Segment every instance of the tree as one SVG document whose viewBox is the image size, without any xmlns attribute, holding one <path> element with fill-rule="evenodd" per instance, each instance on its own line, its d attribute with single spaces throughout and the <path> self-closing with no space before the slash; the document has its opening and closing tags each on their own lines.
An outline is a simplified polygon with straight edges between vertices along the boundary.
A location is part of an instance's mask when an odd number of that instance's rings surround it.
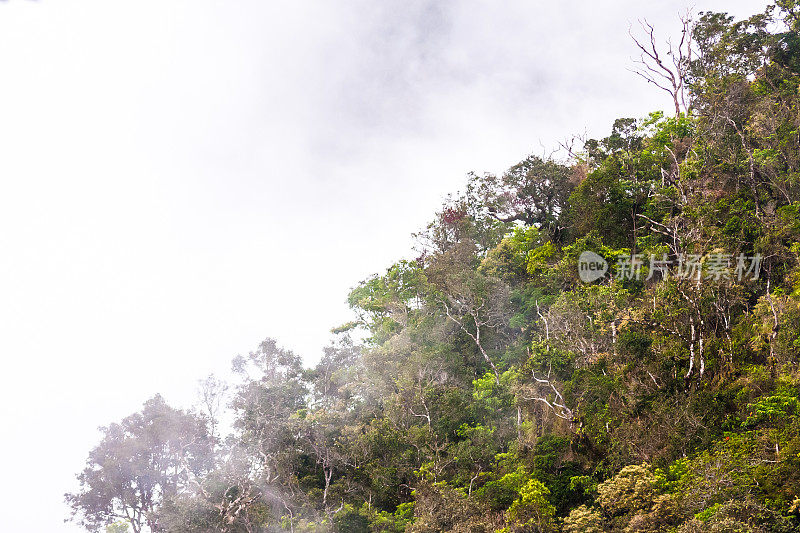
<svg viewBox="0 0 800 533">
<path fill-rule="evenodd" d="M 358 422 L 359 407 L 362 401 L 359 389 L 359 378 L 361 371 L 360 350 L 353 345 L 349 337 L 343 337 L 339 342 L 326 347 L 322 359 L 310 374 L 311 395 L 308 407 L 298 418 L 298 442 L 307 456 L 313 459 L 315 463 L 322 471 L 322 506 L 328 511 L 327 507 L 334 475 L 343 475 L 348 468 L 357 468 L 358 447 L 353 438 L 358 431 L 354 427 Z M 356 490 L 360 487 L 350 486 L 349 490 Z"/>
<path fill-rule="evenodd" d="M 212 531 L 223 533 L 251 533 L 263 531 L 265 527 L 278 522 L 277 518 L 286 513 L 291 514 L 291 509 L 279 495 L 257 477 L 258 469 L 253 467 L 253 460 L 248 450 L 234 445 L 220 452 L 217 466 L 192 488 L 167 500 L 159 511 L 161 525 L 166 533 L 201 533 Z"/>
<path fill-rule="evenodd" d="M 520 222 L 528 226 L 535 226 L 551 238 L 557 240 L 564 229 L 561 216 L 567 206 L 569 195 L 577 183 L 580 174 L 569 167 L 550 159 L 545 159 L 535 156 L 529 156 L 499 177 L 493 174 L 471 175 L 468 187 L 469 192 L 490 216 L 503 223 Z"/>
<path fill-rule="evenodd" d="M 462 492 L 451 487 L 444 483 L 433 483 L 428 480 L 420 480 L 415 489 L 417 501 L 414 509 L 415 521 L 406 529 L 410 533 L 426 533 L 434 531 L 442 531 L 464 533 L 472 532 L 485 533 L 497 530 L 498 523 L 496 518 L 487 513 L 485 509 L 474 501 L 466 497 Z"/>
<path fill-rule="evenodd" d="M 507 286 L 499 279 L 475 270 L 475 245 L 469 241 L 463 241 L 433 260 L 428 268 L 428 277 L 436 289 L 435 298 L 442 307 L 448 319 L 473 341 L 484 360 L 491 368 L 497 383 L 500 384 L 500 372 L 487 350 L 487 333 L 502 333 L 508 321 L 510 297 Z"/>
<path fill-rule="evenodd" d="M 128 416 L 119 423 L 102 428 L 104 436 L 99 445 L 90 452 L 86 469 L 77 476 L 81 489 L 77 492 L 64 495 L 72 510 L 72 519 L 92 531 L 98 531 L 104 526 L 118 520 L 127 520 L 135 533 L 161 531 L 157 511 L 164 500 L 184 490 L 210 468 L 212 459 L 212 444 L 203 420 L 191 414 L 171 407 L 158 395 L 145 403 L 142 411 Z"/>
<path fill-rule="evenodd" d="M 554 529 L 553 517 L 555 513 L 555 509 L 549 501 L 550 491 L 542 482 L 536 479 L 531 479 L 519 490 L 519 496 L 508 509 L 508 519 L 513 524 L 510 531 L 531 531 L 535 533 L 543 533 Z"/>
<path fill-rule="evenodd" d="M 302 363 L 299 356 L 279 346 L 274 339 L 266 338 L 257 349 L 246 356 L 237 356 L 233 362 L 234 371 L 244 377 L 233 398 L 231 405 L 235 413 L 234 428 L 238 431 L 241 445 L 250 449 L 257 458 L 263 481 L 269 485 L 280 480 L 287 481 L 287 461 L 296 446 L 296 431 L 294 415 L 306 406 L 305 399 L 308 389 L 304 379 Z"/>
<path fill-rule="evenodd" d="M 647 464 L 641 465 L 631 465 L 624 467 L 616 476 L 598 486 L 598 494 L 597 501 L 609 515 L 614 516 L 634 512 L 638 510 L 648 508 L 656 494 L 656 485 L 657 479 Z"/>
<path fill-rule="evenodd" d="M 218 439 L 217 428 L 219 424 L 219 415 L 223 405 L 223 401 L 227 394 L 228 384 L 211 374 L 199 382 L 199 395 L 200 407 L 208 422 L 210 437 L 216 442 Z"/>
<path fill-rule="evenodd" d="M 602 516 L 596 510 L 587 508 L 584 504 L 571 511 L 568 517 L 565 518 L 563 529 L 564 533 L 603 533 L 603 527 Z"/>
<path fill-rule="evenodd" d="M 691 21 L 688 14 L 681 18 L 682 26 L 680 40 L 676 45 L 669 39 L 665 50 L 659 50 L 659 46 L 656 42 L 654 27 L 645 20 L 639 22 L 646 35 L 646 39 L 640 39 L 629 33 L 640 52 L 640 57 L 636 61 L 637 67 L 632 71 L 668 94 L 673 100 L 676 118 L 683 112 L 689 115 L 690 109 L 690 100 L 686 98 L 687 89 L 686 85 L 688 74 L 692 59 L 692 40 L 693 34 Z"/>
</svg>

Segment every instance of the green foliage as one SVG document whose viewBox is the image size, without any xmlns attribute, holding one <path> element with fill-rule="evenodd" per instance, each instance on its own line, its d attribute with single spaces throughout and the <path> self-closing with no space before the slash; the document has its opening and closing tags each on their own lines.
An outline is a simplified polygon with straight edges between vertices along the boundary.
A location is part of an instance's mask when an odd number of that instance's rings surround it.
<svg viewBox="0 0 800 533">
<path fill-rule="evenodd" d="M 716 515 L 722 505 L 719 503 L 717 503 L 696 514 L 694 518 L 702 522 L 708 522 L 712 517 Z"/>
<path fill-rule="evenodd" d="M 792 418 L 796 417 L 800 412 L 800 404 L 796 387 L 784 387 L 777 390 L 777 394 L 763 397 L 748 406 L 748 415 L 743 423 L 743 427 L 748 428 L 765 425 L 783 425 L 791 422 Z"/>
<path fill-rule="evenodd" d="M 651 504 L 656 493 L 657 478 L 648 465 L 630 465 L 623 468 L 614 478 L 599 485 L 597 489 L 598 494 L 597 501 L 607 513 L 613 516 L 629 513 L 648 508 Z"/>
<path fill-rule="evenodd" d="M 498 479 L 486 482 L 476 493 L 477 497 L 485 501 L 492 510 L 497 511 L 501 511 L 509 508 L 515 500 L 523 486 L 530 480 L 530 475 L 524 467 L 520 467 L 516 470 L 505 474 Z"/>
<path fill-rule="evenodd" d="M 555 513 L 555 509 L 549 502 L 550 491 L 543 483 L 536 479 L 531 479 L 519 489 L 519 495 L 509 508 L 507 514 L 509 520 L 516 525 L 512 529 L 516 529 L 520 526 L 538 532 L 550 531 L 553 527 L 553 517 Z"/>
<path fill-rule="evenodd" d="M 723 504 L 715 504 L 697 515 L 678 529 L 679 533 L 712 532 L 716 533 L 731 532 L 756 533 L 779 532 L 789 532 L 795 530 L 789 520 L 766 508 L 749 498 L 732 501 Z"/>
<path fill-rule="evenodd" d="M 588 508 L 584 504 L 571 511 L 569 515 L 564 520 L 564 526 L 562 530 L 565 533 L 601 533 L 604 531 L 602 515 L 597 510 Z"/>
<path fill-rule="evenodd" d="M 370 529 L 370 522 L 367 517 L 357 511 L 350 505 L 345 505 L 335 513 L 332 520 L 335 531 L 341 533 L 369 533 Z"/>
<path fill-rule="evenodd" d="M 386 274 L 381 277 L 375 276 L 363 282 L 348 295 L 348 302 L 351 307 L 360 312 L 362 323 L 369 328 L 379 341 L 396 332 L 404 325 L 403 320 L 397 321 L 400 316 L 407 317 L 417 304 L 416 300 L 422 297 L 427 282 L 423 270 L 415 262 L 401 261 L 387 270 Z"/>
<path fill-rule="evenodd" d="M 129 523 L 126 521 L 118 521 L 113 523 L 106 526 L 105 529 L 105 533 L 129 533 Z"/>
<path fill-rule="evenodd" d="M 585 495 L 589 495 L 595 492 L 598 486 L 598 484 L 596 480 L 590 476 L 583 475 L 579 476 L 572 476 L 570 479 L 570 490 L 581 493 Z"/>
</svg>

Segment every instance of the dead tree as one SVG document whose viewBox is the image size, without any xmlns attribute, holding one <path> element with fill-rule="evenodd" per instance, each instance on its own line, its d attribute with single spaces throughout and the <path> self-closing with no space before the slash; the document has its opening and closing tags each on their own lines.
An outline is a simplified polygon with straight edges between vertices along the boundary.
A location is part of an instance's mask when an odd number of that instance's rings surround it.
<svg viewBox="0 0 800 533">
<path fill-rule="evenodd" d="M 550 373 L 544 378 L 537 377 L 536 373 L 532 371 L 532 377 L 535 382 L 531 388 L 525 387 L 522 398 L 526 400 L 539 402 L 547 406 L 556 417 L 573 422 L 575 417 L 572 409 L 566 406 L 566 402 L 551 377 Z M 554 396 L 550 399 L 550 390 Z"/>
<path fill-rule="evenodd" d="M 670 95 L 674 104 L 676 118 L 683 112 L 689 114 L 691 105 L 687 101 L 686 79 L 692 58 L 692 34 L 693 24 L 688 13 L 681 17 L 682 26 L 680 41 L 676 46 L 670 38 L 666 42 L 666 48 L 659 51 L 659 46 L 656 41 L 654 27 L 646 20 L 640 20 L 639 23 L 646 36 L 642 39 L 637 38 L 629 28 L 629 34 L 640 52 L 639 58 L 633 60 L 636 65 L 631 71 Z"/>
<path fill-rule="evenodd" d="M 483 313 L 483 306 L 466 306 L 466 313 L 472 320 L 474 327 L 474 333 L 466 326 L 463 318 L 458 318 L 446 303 L 445 308 L 446 316 L 474 341 L 484 359 L 490 366 L 494 374 L 496 383 L 500 385 L 500 376 L 499 371 L 484 347 L 481 340 L 481 330 L 491 325 L 490 322 L 490 317 Z"/>
</svg>

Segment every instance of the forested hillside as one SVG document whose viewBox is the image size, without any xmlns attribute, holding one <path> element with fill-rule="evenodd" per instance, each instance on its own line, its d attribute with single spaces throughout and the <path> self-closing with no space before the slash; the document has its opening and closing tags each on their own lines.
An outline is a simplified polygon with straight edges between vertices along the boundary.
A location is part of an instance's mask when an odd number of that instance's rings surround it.
<svg viewBox="0 0 800 533">
<path fill-rule="evenodd" d="M 191 532 L 329 531 L 334 532 L 757 532 L 800 531 L 800 218 L 800 2 L 780 0 L 766 12 L 738 22 L 723 14 L 701 13 L 673 38 L 671 52 L 654 41 L 646 24 L 640 32 L 638 73 L 674 97 L 675 112 L 616 120 L 607 138 L 575 140 L 551 157 L 529 156 L 500 175 L 470 173 L 464 191 L 450 197 L 416 238 L 419 253 L 358 284 L 347 298 L 358 320 L 334 329 L 335 339 L 315 368 L 304 368 L 300 357 L 269 338 L 248 355 L 233 360 L 240 380 L 230 386 L 211 379 L 205 383 L 203 411 L 174 410 L 157 395 L 138 413 L 104 429 L 104 440 L 91 452 L 77 492 L 66 496 L 76 520 L 91 530 Z M 234 424 L 230 434 L 221 422 L 226 407 Z"/>
</svg>

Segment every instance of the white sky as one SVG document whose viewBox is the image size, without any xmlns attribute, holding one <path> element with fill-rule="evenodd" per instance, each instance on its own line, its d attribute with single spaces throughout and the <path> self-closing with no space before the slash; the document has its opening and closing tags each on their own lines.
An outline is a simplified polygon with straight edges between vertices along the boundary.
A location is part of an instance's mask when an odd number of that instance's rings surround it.
<svg viewBox="0 0 800 533">
<path fill-rule="evenodd" d="M 225 373 L 233 356 L 254 348 L 268 335 L 316 362 L 332 327 L 349 320 L 345 295 L 360 280 L 410 253 L 412 232 L 425 225 L 445 194 L 461 187 L 469 170 L 500 172 L 532 152 L 540 154 L 573 133 L 607 136 L 614 118 L 670 108 L 666 98 L 627 71 L 633 50 L 627 34 L 628 24 L 645 15 L 667 36 L 686 2 L 597 1 L 433 2 L 408 1 L 276 2 L 249 0 L 122 1 L 110 0 L 11 0 L 0 3 L 0 396 L 2 479 L 0 486 L 0 530 L 20 532 L 72 531 L 62 499 L 99 436 L 97 426 L 121 419 L 158 391 L 176 405 L 191 405 L 197 380 L 210 372 Z M 761 1 L 697 0 L 696 8 L 745 15 L 761 10 Z"/>
</svg>

